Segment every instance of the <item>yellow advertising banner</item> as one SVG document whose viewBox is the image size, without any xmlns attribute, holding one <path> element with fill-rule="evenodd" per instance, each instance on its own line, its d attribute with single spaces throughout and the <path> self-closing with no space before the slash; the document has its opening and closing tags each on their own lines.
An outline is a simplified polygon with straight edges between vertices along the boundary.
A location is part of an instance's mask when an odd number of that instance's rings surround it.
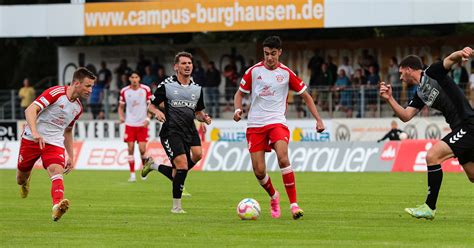
<svg viewBox="0 0 474 248">
<path fill-rule="evenodd" d="M 324 27 L 324 17 L 325 13 L 324 0 L 164 0 L 157 2 L 94 3 L 85 4 L 84 23 L 85 35 L 135 34 L 146 33 L 200 32 L 213 31 L 269 30 L 276 29 L 319 28 Z"/>
</svg>

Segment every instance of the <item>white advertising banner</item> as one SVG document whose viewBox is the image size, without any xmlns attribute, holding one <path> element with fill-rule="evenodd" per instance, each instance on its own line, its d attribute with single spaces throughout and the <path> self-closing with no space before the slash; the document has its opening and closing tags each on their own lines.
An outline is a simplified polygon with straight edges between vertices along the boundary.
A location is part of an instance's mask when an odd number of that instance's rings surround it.
<svg viewBox="0 0 474 248">
<path fill-rule="evenodd" d="M 382 138 L 391 128 L 391 123 L 394 119 L 398 124 L 398 128 L 407 133 L 410 139 L 440 139 L 450 132 L 451 130 L 443 117 L 431 117 L 429 118 L 416 118 L 406 123 L 404 123 L 396 118 L 383 118 L 377 119 L 373 118 L 359 119 L 332 119 L 332 124 L 333 128 L 331 133 L 333 134 L 331 141 L 376 141 Z"/>
</svg>

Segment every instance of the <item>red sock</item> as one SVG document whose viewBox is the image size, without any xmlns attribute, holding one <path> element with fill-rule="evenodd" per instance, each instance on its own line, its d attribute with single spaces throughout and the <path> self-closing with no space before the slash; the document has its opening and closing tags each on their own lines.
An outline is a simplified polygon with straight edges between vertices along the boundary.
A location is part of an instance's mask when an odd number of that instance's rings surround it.
<svg viewBox="0 0 474 248">
<path fill-rule="evenodd" d="M 131 173 L 134 173 L 135 171 L 135 163 L 134 158 L 133 156 L 129 156 L 129 161 L 128 159 L 129 164 L 129 168 Z"/>
<path fill-rule="evenodd" d="M 64 197 L 64 190 L 63 179 L 63 175 L 59 174 L 58 174 L 51 177 L 52 182 L 51 193 L 52 198 L 53 202 L 53 205 L 58 204 Z"/>
<path fill-rule="evenodd" d="M 275 190 L 272 184 L 270 177 L 269 177 L 267 173 L 265 177 L 263 178 L 265 179 L 259 180 L 259 181 L 261 185 L 269 195 L 270 197 L 274 196 L 275 192 Z"/>
<path fill-rule="evenodd" d="M 290 204 L 295 203 L 297 202 L 296 197 L 296 190 L 294 173 L 291 166 L 287 166 L 289 167 L 284 168 L 281 170 L 282 174 L 282 176 L 285 187 L 290 203 Z"/>
</svg>

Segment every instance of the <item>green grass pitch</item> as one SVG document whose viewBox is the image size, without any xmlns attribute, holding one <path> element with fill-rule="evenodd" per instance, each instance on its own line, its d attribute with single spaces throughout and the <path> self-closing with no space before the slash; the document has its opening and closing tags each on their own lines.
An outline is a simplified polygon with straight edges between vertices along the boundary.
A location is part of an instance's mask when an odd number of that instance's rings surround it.
<svg viewBox="0 0 474 248">
<path fill-rule="evenodd" d="M 272 219 L 269 212 L 269 200 L 251 172 L 190 172 L 186 186 L 192 197 L 183 199 L 183 207 L 188 213 L 184 215 L 174 215 L 170 213 L 171 203 L 171 183 L 156 171 L 150 174 L 148 180 L 128 183 L 128 171 L 75 171 L 65 177 L 65 197 L 71 200 L 71 209 L 58 223 L 51 221 L 50 181 L 44 170 L 34 170 L 32 179 L 30 195 L 25 200 L 19 197 L 14 170 L 0 170 L 0 247 L 225 247 L 229 246 L 254 247 L 474 247 L 474 188 L 464 174 L 445 174 L 435 221 L 417 220 L 404 213 L 404 207 L 412 207 L 424 201 L 426 188 L 426 174 L 420 173 L 296 173 L 299 204 L 306 211 L 303 219 L 296 221 L 292 220 L 287 199 L 279 172 L 270 174 L 276 187 L 282 194 L 282 218 Z M 255 198 L 262 207 L 262 214 L 257 221 L 241 221 L 236 214 L 236 204 L 245 197 Z"/>
</svg>

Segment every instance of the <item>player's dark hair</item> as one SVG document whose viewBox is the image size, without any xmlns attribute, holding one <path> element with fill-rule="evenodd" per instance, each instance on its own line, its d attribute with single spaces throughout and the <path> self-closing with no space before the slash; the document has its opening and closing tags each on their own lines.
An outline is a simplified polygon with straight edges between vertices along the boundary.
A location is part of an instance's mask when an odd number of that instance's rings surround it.
<svg viewBox="0 0 474 248">
<path fill-rule="evenodd" d="M 191 59 L 192 62 L 193 58 L 193 57 L 191 53 L 186 52 L 182 51 L 183 52 L 178 52 L 175 56 L 174 63 L 176 64 L 180 63 L 179 62 L 180 57 L 186 57 L 190 59 Z"/>
<path fill-rule="evenodd" d="M 141 76 L 139 72 L 135 70 L 131 71 L 127 76 L 128 77 L 132 76 L 132 74 L 137 74 L 141 79 Z"/>
<path fill-rule="evenodd" d="M 408 55 L 400 62 L 399 67 L 404 68 L 410 68 L 416 70 L 422 70 L 423 68 L 423 64 L 420 58 L 421 57 L 419 57 L 415 55 Z"/>
<path fill-rule="evenodd" d="M 85 78 L 87 78 L 91 79 L 95 81 L 97 77 L 89 70 L 87 68 L 83 67 L 80 67 L 74 72 L 73 77 L 73 82 L 76 81 L 80 82 L 82 83 Z"/>
<path fill-rule="evenodd" d="M 282 47 L 282 42 L 279 36 L 269 36 L 262 42 L 263 47 L 267 47 L 271 49 L 281 49 Z"/>
</svg>

